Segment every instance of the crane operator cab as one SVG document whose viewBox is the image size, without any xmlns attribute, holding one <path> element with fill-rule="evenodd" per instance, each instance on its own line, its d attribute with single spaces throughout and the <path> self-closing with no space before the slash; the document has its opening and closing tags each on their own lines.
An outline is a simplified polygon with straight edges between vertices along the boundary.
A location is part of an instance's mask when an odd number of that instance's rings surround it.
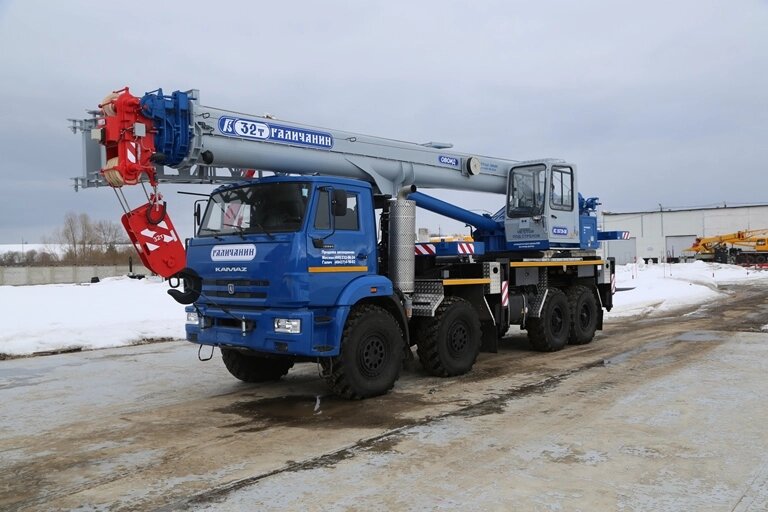
<svg viewBox="0 0 768 512">
<path fill-rule="evenodd" d="M 515 250 L 579 249 L 580 245 L 579 211 L 577 206 L 575 169 L 573 165 L 561 162 L 547 160 L 512 167 L 509 172 L 507 202 L 505 221 L 507 248 Z"/>
</svg>

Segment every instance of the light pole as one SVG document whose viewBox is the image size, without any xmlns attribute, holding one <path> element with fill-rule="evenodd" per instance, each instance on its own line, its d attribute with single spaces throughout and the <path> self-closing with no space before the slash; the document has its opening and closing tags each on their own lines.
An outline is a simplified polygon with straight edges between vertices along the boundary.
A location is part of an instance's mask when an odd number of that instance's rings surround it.
<svg viewBox="0 0 768 512">
<path fill-rule="evenodd" d="M 664 263 L 666 260 L 666 242 L 664 234 L 663 209 L 662 205 L 663 204 L 659 203 L 660 215 L 661 232 L 662 250 L 662 257 Z"/>
</svg>

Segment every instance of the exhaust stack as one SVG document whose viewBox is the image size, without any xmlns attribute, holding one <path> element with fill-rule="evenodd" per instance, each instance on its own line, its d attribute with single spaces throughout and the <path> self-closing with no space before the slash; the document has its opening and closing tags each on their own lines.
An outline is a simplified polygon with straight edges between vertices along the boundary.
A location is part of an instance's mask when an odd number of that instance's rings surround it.
<svg viewBox="0 0 768 512">
<path fill-rule="evenodd" d="M 405 294 L 412 294 L 415 289 L 415 253 L 414 248 L 416 239 L 415 228 L 416 202 L 408 199 L 407 195 L 416 191 L 416 186 L 412 185 L 400 190 L 396 199 L 390 202 L 389 215 L 389 265 L 390 277 L 395 287 L 399 289 Z"/>
</svg>

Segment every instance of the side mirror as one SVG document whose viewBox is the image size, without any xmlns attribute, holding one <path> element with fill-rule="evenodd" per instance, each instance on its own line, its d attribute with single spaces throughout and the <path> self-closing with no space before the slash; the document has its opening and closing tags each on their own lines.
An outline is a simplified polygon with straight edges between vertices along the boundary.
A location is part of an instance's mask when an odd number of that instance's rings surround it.
<svg viewBox="0 0 768 512">
<path fill-rule="evenodd" d="M 332 216 L 337 217 L 345 216 L 347 211 L 347 196 L 346 191 L 337 189 L 333 189 L 332 202 Z"/>
<path fill-rule="evenodd" d="M 196 201 L 195 200 L 194 211 L 194 216 L 195 226 L 199 228 L 201 221 L 201 207 L 200 200 Z"/>
</svg>

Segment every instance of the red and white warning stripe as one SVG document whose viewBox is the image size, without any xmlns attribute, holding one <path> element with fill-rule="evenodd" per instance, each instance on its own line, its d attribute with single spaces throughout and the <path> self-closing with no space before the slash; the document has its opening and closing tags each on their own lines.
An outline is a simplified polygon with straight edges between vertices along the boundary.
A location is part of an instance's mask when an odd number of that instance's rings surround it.
<svg viewBox="0 0 768 512">
<path fill-rule="evenodd" d="M 129 142 L 126 146 L 126 156 L 128 161 L 132 163 L 136 163 L 137 159 L 137 144 L 134 142 Z"/>
<path fill-rule="evenodd" d="M 472 243 L 459 243 L 458 246 L 458 253 L 461 254 L 474 254 L 474 244 Z"/>
<path fill-rule="evenodd" d="M 176 241 L 178 237 L 175 231 L 170 229 L 166 222 L 163 221 L 156 225 L 157 230 L 152 230 L 148 228 L 143 229 L 140 233 L 145 238 L 144 243 L 146 245 L 147 251 L 151 253 L 159 248 L 161 243 L 165 244 Z"/>
<path fill-rule="evenodd" d="M 623 231 L 622 234 L 622 239 L 627 240 L 631 239 L 630 238 L 630 232 L 628 231 Z"/>
<path fill-rule="evenodd" d="M 508 291 L 509 282 L 505 280 L 506 281 L 502 281 L 501 298 L 501 302 L 503 307 L 508 307 L 509 303 L 509 296 Z"/>
<path fill-rule="evenodd" d="M 611 274 L 611 293 L 614 294 L 615 294 L 616 290 L 616 279 L 615 274 Z"/>
<path fill-rule="evenodd" d="M 435 249 L 435 245 L 431 244 L 415 244 L 415 255 L 434 255 L 436 251 Z"/>
</svg>

